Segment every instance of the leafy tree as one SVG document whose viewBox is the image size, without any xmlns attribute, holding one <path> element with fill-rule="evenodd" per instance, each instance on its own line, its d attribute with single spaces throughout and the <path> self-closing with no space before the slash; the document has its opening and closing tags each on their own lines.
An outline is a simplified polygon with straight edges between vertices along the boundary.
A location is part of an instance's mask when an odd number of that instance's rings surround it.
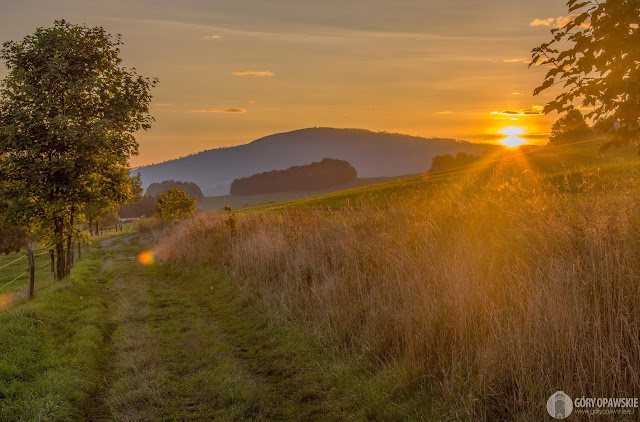
<svg viewBox="0 0 640 422">
<path fill-rule="evenodd" d="M 99 225 L 100 221 L 105 220 L 112 212 L 116 212 L 122 204 L 128 204 L 139 201 L 143 198 L 142 195 L 141 178 L 139 173 L 134 177 L 128 177 L 126 169 L 122 169 L 117 176 L 110 179 L 110 183 L 103 184 L 95 197 L 84 205 L 83 212 L 88 224 L 90 235 L 94 234 L 94 223 L 95 225 L 95 234 L 99 235 Z"/>
<path fill-rule="evenodd" d="M 148 187 L 146 191 L 145 196 L 159 196 L 161 193 L 169 191 L 173 186 L 184 191 L 192 197 L 200 199 L 205 198 L 200 188 L 196 183 L 190 182 L 184 182 L 171 180 L 167 180 L 160 183 L 151 183 Z"/>
<path fill-rule="evenodd" d="M 603 145 L 604 149 L 614 145 L 622 145 L 638 138 L 640 131 L 640 38 L 640 0 L 610 0 L 606 1 L 590 0 L 568 0 L 567 5 L 572 19 L 562 27 L 552 29 L 552 40 L 532 50 L 532 65 L 542 65 L 551 66 L 542 85 L 535 90 L 534 95 L 561 83 L 565 90 L 544 107 L 545 113 L 556 111 L 560 113 L 571 110 L 576 102 L 594 109 L 585 116 L 594 121 L 596 129 L 609 134 L 608 141 Z"/>
<path fill-rule="evenodd" d="M 449 154 L 440 155 L 433 157 L 430 172 L 444 171 L 471 166 L 479 160 L 479 157 L 464 152 L 460 152 L 454 157 L 453 155 Z"/>
<path fill-rule="evenodd" d="M 553 124 L 549 141 L 549 145 L 559 145 L 576 142 L 583 140 L 590 134 L 590 128 L 581 112 L 577 109 L 570 109 L 566 115 L 560 118 Z"/>
<path fill-rule="evenodd" d="M 133 135 L 137 130 L 149 128 L 153 119 L 149 116 L 150 89 L 158 81 L 139 76 L 134 70 L 123 67 L 119 55 L 120 36 L 112 37 L 101 27 L 89 28 L 60 20 L 49 28 L 39 28 L 19 42 L 4 42 L 0 55 L 9 70 L 0 87 L 0 195 L 10 218 L 28 224 L 37 224 L 52 231 L 57 258 L 57 273 L 60 278 L 68 273 L 64 251 L 65 238 L 69 249 L 76 222 L 76 214 L 89 204 L 100 198 L 117 201 L 124 199 L 129 193 L 123 191 L 124 181 L 128 176 L 128 158 L 138 153 L 138 145 Z"/>
<path fill-rule="evenodd" d="M 176 219 L 189 218 L 195 211 L 195 206 L 197 202 L 197 198 L 192 198 L 185 192 L 177 188 L 172 188 L 167 192 L 163 193 L 159 196 L 157 204 L 157 211 L 159 216 L 162 220 L 168 222 Z"/>
<path fill-rule="evenodd" d="M 26 244 L 26 234 L 22 228 L 4 223 L 0 222 L 0 253 L 8 254 L 14 252 L 19 252 Z"/>
</svg>

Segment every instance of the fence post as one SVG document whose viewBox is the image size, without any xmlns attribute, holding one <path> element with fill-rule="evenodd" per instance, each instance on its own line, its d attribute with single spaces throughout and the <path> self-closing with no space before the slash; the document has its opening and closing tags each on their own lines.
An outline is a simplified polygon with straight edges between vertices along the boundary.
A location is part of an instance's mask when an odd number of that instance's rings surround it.
<svg viewBox="0 0 640 422">
<path fill-rule="evenodd" d="M 51 272 L 54 279 L 56 278 L 55 265 L 55 251 L 52 247 L 50 250 L 49 248 L 49 252 L 51 260 Z"/>
<path fill-rule="evenodd" d="M 27 249 L 29 264 L 29 290 L 28 299 L 30 300 L 34 297 L 35 283 L 35 265 L 33 251 L 31 244 L 31 242 L 27 242 Z"/>
</svg>

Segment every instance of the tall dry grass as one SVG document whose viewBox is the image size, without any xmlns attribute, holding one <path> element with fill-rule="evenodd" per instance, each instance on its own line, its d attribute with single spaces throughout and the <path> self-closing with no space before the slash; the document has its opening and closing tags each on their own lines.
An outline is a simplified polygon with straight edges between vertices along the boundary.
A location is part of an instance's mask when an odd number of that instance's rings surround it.
<svg viewBox="0 0 640 422">
<path fill-rule="evenodd" d="M 559 389 L 574 397 L 637 397 L 640 393 L 640 196 L 636 173 L 614 183 L 602 183 L 598 175 L 564 176 L 556 184 L 536 177 L 533 172 L 501 167 L 482 174 L 472 174 L 443 186 L 418 188 L 399 193 L 386 202 L 362 200 L 353 208 L 334 211 L 310 210 L 253 213 L 238 217 L 237 232 L 232 237 L 224 222 L 227 217 L 207 212 L 181 224 L 157 246 L 157 255 L 166 260 L 225 263 L 234 282 L 261 296 L 276 318 L 293 318 L 308 325 L 323 340 L 366 355 L 374 365 L 397 366 L 410 374 L 406 382 L 427 387 L 439 402 L 441 417 L 481 420 L 542 420 L 547 398 Z"/>
</svg>

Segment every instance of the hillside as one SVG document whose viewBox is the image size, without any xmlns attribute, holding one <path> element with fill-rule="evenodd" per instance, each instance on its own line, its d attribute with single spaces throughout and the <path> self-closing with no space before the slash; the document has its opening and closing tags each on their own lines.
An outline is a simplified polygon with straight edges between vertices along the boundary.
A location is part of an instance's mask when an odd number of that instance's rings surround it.
<svg viewBox="0 0 640 422">
<path fill-rule="evenodd" d="M 583 183 L 585 178 L 596 175 L 600 184 L 608 183 L 615 186 L 618 182 L 621 174 L 632 171 L 638 167 L 639 162 L 632 147 L 612 148 L 603 156 L 597 153 L 604 139 L 595 139 L 573 144 L 550 147 L 522 147 L 515 151 L 501 150 L 485 157 L 469 167 L 424 174 L 407 175 L 386 180 L 374 180 L 356 185 L 345 185 L 340 189 L 321 191 L 314 195 L 304 195 L 281 198 L 277 200 L 248 202 L 243 211 L 326 208 L 339 209 L 345 206 L 351 206 L 362 201 L 369 202 L 387 201 L 392 197 L 405 195 L 418 189 L 433 188 L 465 177 L 472 168 L 476 171 L 480 169 L 490 170 L 497 165 L 503 166 L 505 162 L 525 167 L 524 173 L 532 173 L 546 184 L 561 185 L 565 188 L 575 189 L 577 184 Z"/>
<path fill-rule="evenodd" d="M 354 166 L 360 177 L 388 177 L 429 171 L 433 156 L 445 154 L 455 154 L 462 151 L 476 155 L 483 155 L 500 147 L 487 144 L 477 144 L 449 139 L 429 139 L 400 134 L 380 133 L 357 129 L 310 128 L 268 136 L 244 145 L 234 147 L 209 150 L 190 156 L 132 170 L 141 173 L 144 188 L 155 182 L 171 179 L 196 183 L 200 186 L 205 196 L 228 195 L 231 183 L 236 179 L 267 171 L 285 169 L 294 165 L 303 165 L 329 157 L 345 160 Z"/>
</svg>

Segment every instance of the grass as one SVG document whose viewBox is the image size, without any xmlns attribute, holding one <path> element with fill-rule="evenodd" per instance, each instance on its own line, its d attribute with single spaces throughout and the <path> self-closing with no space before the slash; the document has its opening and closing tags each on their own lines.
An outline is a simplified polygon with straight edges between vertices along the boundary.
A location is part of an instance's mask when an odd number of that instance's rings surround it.
<svg viewBox="0 0 640 422">
<path fill-rule="evenodd" d="M 157 264 L 143 267 L 135 258 L 144 247 L 130 233 L 97 247 L 74 268 L 71 278 L 42 291 L 33 301 L 19 301 L 0 315 L 0 421 L 93 420 L 306 420 L 310 421 L 375 419 L 398 420 L 415 414 L 416 400 L 399 397 L 393 392 L 394 374 L 378 373 L 372 376 L 363 358 L 344 354 L 335 349 L 327 350 L 297 322 L 275 323 L 258 298 L 243 293 L 216 268 L 209 265 Z"/>
<path fill-rule="evenodd" d="M 81 262 L 76 266 L 73 276 L 64 282 L 51 283 L 48 289 L 37 291 L 37 299 L 30 302 L 18 301 L 13 308 L 0 313 L 0 420 L 6 421 L 23 420 L 77 420 L 86 418 L 92 406 L 92 398 L 100 391 L 102 382 L 101 369 L 108 354 L 107 342 L 110 326 L 105 323 L 106 306 L 103 286 L 92 281 L 92 275 L 100 265 L 98 251 L 93 251 L 92 257 Z"/>
<path fill-rule="evenodd" d="M 0 312 L 0 420 L 382 420 L 544 420 L 546 399 L 559 389 L 574 397 L 637 397 L 640 393 L 640 283 L 640 193 L 639 165 L 623 153 L 598 160 L 586 144 L 559 149 L 551 155 L 546 149 L 493 156 L 477 168 L 410 178 L 267 207 L 250 208 L 232 217 L 209 211 L 167 228 L 141 224 L 142 240 L 132 233 L 105 236 L 63 282 L 52 282 L 37 291 L 33 302 L 17 296 Z M 157 263 L 144 266 L 135 257 L 151 246 Z M 228 218 L 235 218 L 235 231 L 231 232 Z"/>
<path fill-rule="evenodd" d="M 575 397 L 637 397 L 640 393 L 640 341 L 637 335 L 640 324 L 640 219 L 636 213 L 640 206 L 638 163 L 621 150 L 606 158 L 596 158 L 598 140 L 555 150 L 516 151 L 493 157 L 474 169 L 417 177 L 281 204 L 250 208 L 238 215 L 235 234 L 229 232 L 223 215 L 203 214 L 182 224 L 160 243 L 155 253 L 168 262 L 223 264 L 235 285 L 259 298 L 277 325 L 294 320 L 326 347 L 364 358 L 372 374 L 387 373 L 396 380 L 393 390 L 418 401 L 418 409 L 442 419 L 505 420 L 541 420 L 546 416 L 545 403 L 550 395 L 560 389 Z"/>
<path fill-rule="evenodd" d="M 220 210 L 228 205 L 234 208 L 239 208 L 256 205 L 266 205 L 294 200 L 358 187 L 381 183 L 406 177 L 407 176 L 398 176 L 396 177 L 358 178 L 352 181 L 342 185 L 329 188 L 311 191 L 295 191 L 250 195 L 228 195 L 212 197 L 206 197 L 198 202 L 197 207 L 200 210 Z"/>
</svg>

